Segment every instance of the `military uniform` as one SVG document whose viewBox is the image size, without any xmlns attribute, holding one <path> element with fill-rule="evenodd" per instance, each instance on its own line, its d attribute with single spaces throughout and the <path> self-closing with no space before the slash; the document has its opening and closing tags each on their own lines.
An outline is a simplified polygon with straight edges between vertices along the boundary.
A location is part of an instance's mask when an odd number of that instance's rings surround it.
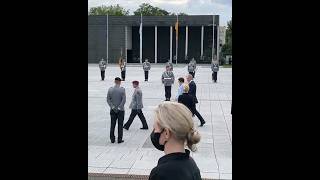
<svg viewBox="0 0 320 180">
<path fill-rule="evenodd" d="M 190 73 L 193 77 L 194 79 L 195 75 L 196 67 L 196 62 L 193 58 L 188 65 L 188 69 L 189 75 Z"/>
<path fill-rule="evenodd" d="M 114 131 L 117 120 L 118 120 L 118 142 L 120 142 L 122 141 L 123 133 L 123 129 L 124 113 L 125 113 L 124 109 L 124 105 L 126 101 L 126 99 L 125 88 L 115 85 L 114 87 L 110 87 L 107 94 L 107 102 L 110 107 L 111 124 L 110 131 L 110 137 L 112 144 L 115 140 Z"/>
<path fill-rule="evenodd" d="M 171 62 L 167 62 L 167 66 L 170 66 L 170 71 L 173 71 L 173 64 Z"/>
<path fill-rule="evenodd" d="M 144 115 L 142 111 L 143 106 L 142 97 L 142 92 L 140 88 L 138 86 L 137 89 L 136 87 L 132 96 L 132 100 L 130 104 L 129 108 L 132 109 L 130 116 L 128 120 L 123 127 L 128 130 L 137 114 L 141 121 L 143 126 L 141 129 L 148 129 L 148 126 Z"/>
<path fill-rule="evenodd" d="M 102 59 L 99 63 L 99 67 L 101 72 L 101 80 L 104 80 L 105 76 L 106 63 L 107 62 Z"/>
<path fill-rule="evenodd" d="M 122 81 L 125 81 L 126 69 L 126 62 L 123 62 L 120 64 L 121 74 Z"/>
<path fill-rule="evenodd" d="M 144 61 L 143 66 L 145 77 L 145 81 L 148 81 L 148 75 L 150 68 L 151 70 L 151 66 L 150 62 L 145 62 Z"/>
<path fill-rule="evenodd" d="M 215 82 L 217 82 L 217 74 L 219 70 L 219 64 L 215 62 L 214 61 L 211 65 L 211 68 L 213 72 L 212 75 L 212 80 Z"/>
<path fill-rule="evenodd" d="M 170 101 L 171 95 L 171 87 L 174 82 L 174 75 L 172 71 L 165 71 L 164 73 L 163 71 L 162 78 L 162 83 L 164 84 L 165 88 L 165 95 L 166 101 Z"/>
</svg>

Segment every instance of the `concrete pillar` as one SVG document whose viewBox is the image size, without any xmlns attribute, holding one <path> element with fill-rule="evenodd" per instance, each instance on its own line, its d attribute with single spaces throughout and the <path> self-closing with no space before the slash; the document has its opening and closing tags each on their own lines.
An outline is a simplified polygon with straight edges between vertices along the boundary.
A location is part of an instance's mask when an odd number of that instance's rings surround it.
<svg viewBox="0 0 320 180">
<path fill-rule="evenodd" d="M 107 17 L 107 65 L 109 61 L 108 57 L 109 58 L 108 54 L 109 56 L 108 51 L 109 49 L 108 48 L 109 42 L 108 44 L 109 38 L 109 29 L 108 18 L 108 14 Z"/>
<path fill-rule="evenodd" d="M 219 63 L 219 56 L 220 52 L 219 54 L 220 47 L 220 43 L 219 30 L 219 25 L 217 25 L 217 59 Z"/>
<path fill-rule="evenodd" d="M 215 27 L 214 14 L 213 16 L 213 26 L 212 30 L 213 28 L 212 35 L 213 35 L 212 38 L 213 38 L 212 41 L 212 61 L 213 59 L 215 54 L 214 49 L 214 41 L 215 43 L 214 32 Z"/>
<path fill-rule="evenodd" d="M 155 63 L 157 63 L 157 26 L 155 26 Z"/>
<path fill-rule="evenodd" d="M 124 52 L 125 56 L 125 61 L 127 64 L 127 35 L 128 37 L 127 33 L 128 35 L 127 30 L 127 26 L 125 26 L 125 54 Z"/>
<path fill-rule="evenodd" d="M 186 34 L 185 39 L 186 37 L 185 42 L 185 58 L 188 54 L 188 26 L 186 26 Z"/>
<path fill-rule="evenodd" d="M 171 25 L 170 27 L 170 62 L 172 62 L 172 29 L 173 29 Z"/>
<path fill-rule="evenodd" d="M 201 53 L 200 53 L 202 58 L 203 55 L 203 42 L 204 38 L 203 40 L 204 36 L 204 26 L 202 26 L 201 29 Z"/>
</svg>

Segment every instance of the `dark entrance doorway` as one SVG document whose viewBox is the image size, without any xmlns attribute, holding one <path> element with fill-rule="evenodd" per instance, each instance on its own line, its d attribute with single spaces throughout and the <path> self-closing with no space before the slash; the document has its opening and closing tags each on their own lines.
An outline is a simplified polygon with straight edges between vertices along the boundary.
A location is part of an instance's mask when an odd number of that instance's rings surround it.
<svg viewBox="0 0 320 180">
<path fill-rule="evenodd" d="M 130 63 L 135 63 L 139 62 L 139 60 L 135 60 L 133 59 L 133 55 L 132 50 L 127 50 L 127 62 Z"/>
</svg>

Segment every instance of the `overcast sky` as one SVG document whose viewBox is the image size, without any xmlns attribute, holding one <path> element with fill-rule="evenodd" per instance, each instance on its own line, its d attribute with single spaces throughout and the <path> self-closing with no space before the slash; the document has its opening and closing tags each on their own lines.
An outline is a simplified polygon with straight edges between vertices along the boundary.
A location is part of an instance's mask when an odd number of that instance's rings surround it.
<svg viewBox="0 0 320 180">
<path fill-rule="evenodd" d="M 140 4 L 144 3 L 148 3 L 152 5 L 152 6 L 156 6 L 166 10 L 167 11 L 176 13 L 183 12 L 189 15 L 220 15 L 220 26 L 226 26 L 227 22 L 231 19 L 232 15 L 232 0 L 88 0 L 88 8 L 102 5 L 106 5 L 106 6 L 118 4 L 123 7 L 129 10 L 131 15 L 138 8 Z"/>
</svg>

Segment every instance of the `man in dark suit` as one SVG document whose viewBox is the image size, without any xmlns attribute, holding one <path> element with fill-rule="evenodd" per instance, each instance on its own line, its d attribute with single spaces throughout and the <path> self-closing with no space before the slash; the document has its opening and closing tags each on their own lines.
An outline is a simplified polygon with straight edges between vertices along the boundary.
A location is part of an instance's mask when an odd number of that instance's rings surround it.
<svg viewBox="0 0 320 180">
<path fill-rule="evenodd" d="M 189 84 L 189 93 L 192 97 L 193 95 L 194 103 L 195 115 L 197 116 L 201 123 L 200 127 L 201 126 L 202 127 L 205 123 L 204 119 L 203 118 L 198 111 L 197 112 L 195 105 L 196 107 L 196 103 L 198 103 L 198 101 L 196 95 L 196 85 L 194 81 L 193 80 L 193 76 L 190 74 L 188 74 L 186 78 Z"/>
</svg>

